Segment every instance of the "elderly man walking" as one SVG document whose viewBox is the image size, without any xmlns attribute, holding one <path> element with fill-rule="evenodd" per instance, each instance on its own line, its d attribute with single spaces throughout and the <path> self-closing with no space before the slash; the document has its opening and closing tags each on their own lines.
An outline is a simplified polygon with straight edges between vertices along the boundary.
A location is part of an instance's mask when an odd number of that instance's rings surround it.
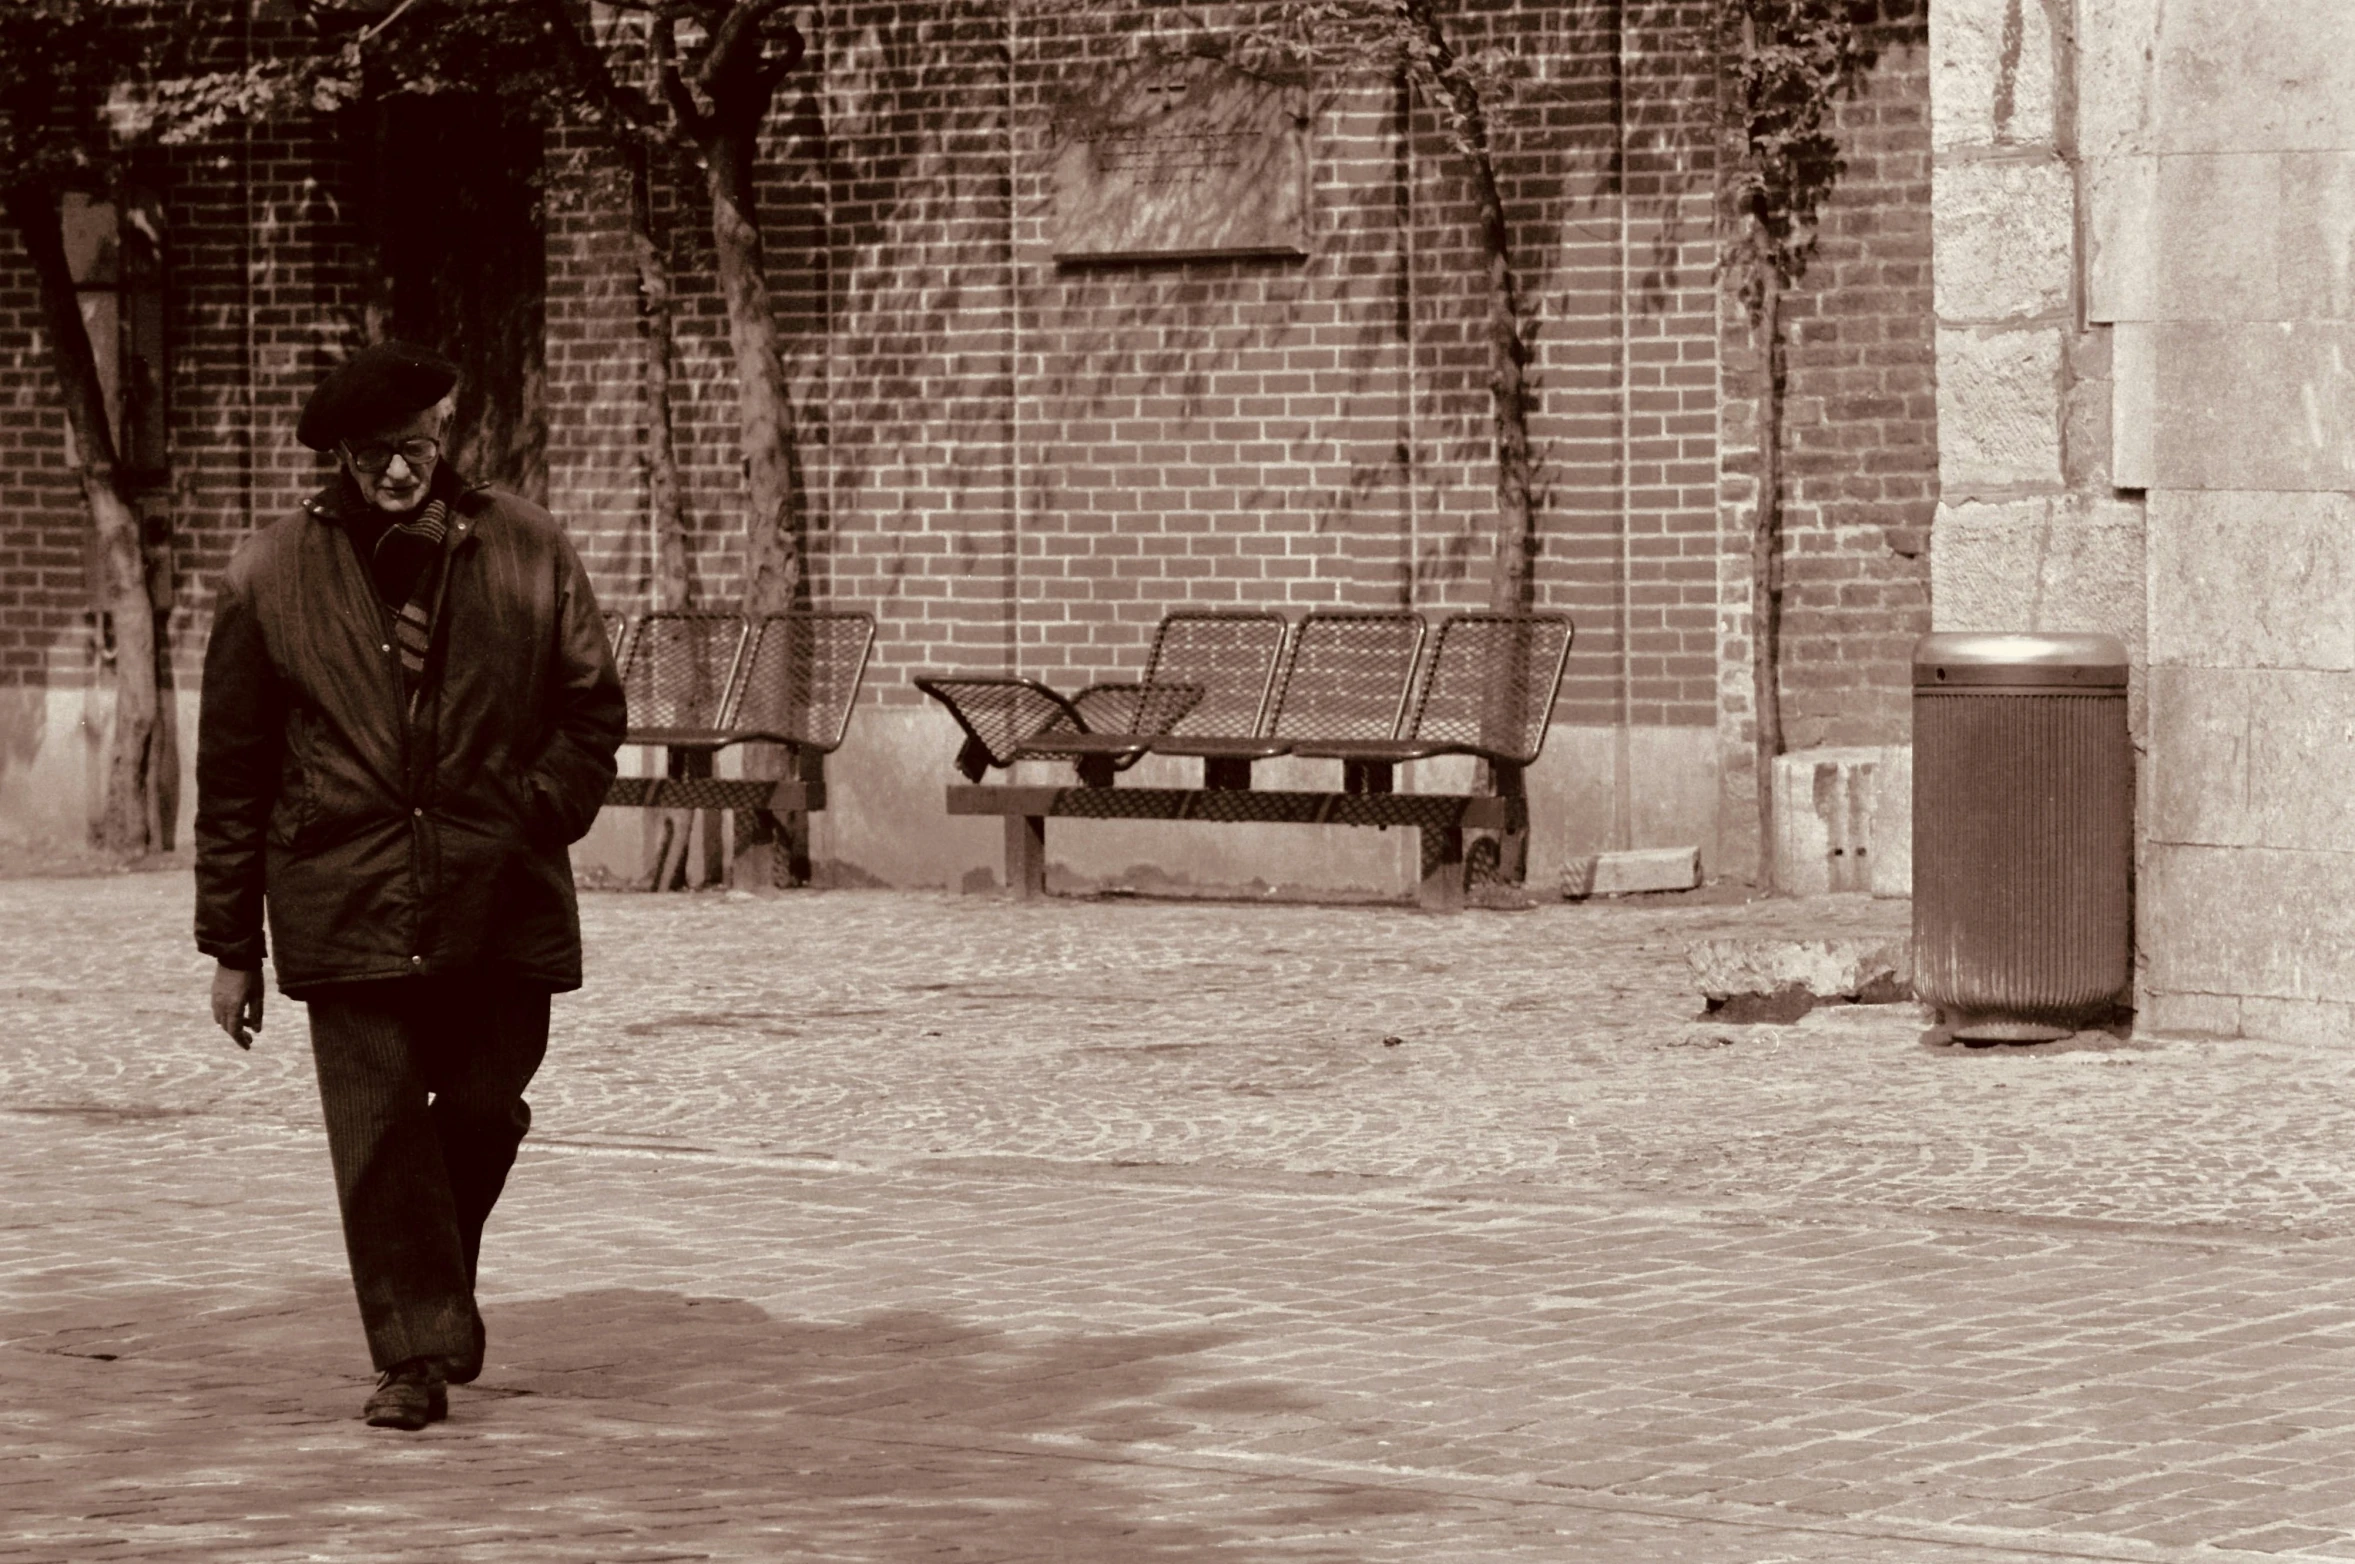
<svg viewBox="0 0 2355 1564">
<path fill-rule="evenodd" d="M 473 1293 L 481 1236 L 531 1119 L 523 1094 L 546 1050 L 551 995 L 581 984 L 579 928 L 567 847 L 589 829 L 614 773 L 625 708 L 591 585 L 556 520 L 536 505 L 462 480 L 444 458 L 457 370 L 426 350 L 390 342 L 361 350 L 324 378 L 303 409 L 297 439 L 340 460 L 338 481 L 238 547 L 220 582 L 202 689 L 196 830 L 197 946 L 217 960 L 212 1017 L 243 1048 L 263 1020 L 264 917 L 281 992 L 306 1002 L 341 1215 L 363 1326 L 380 1380 L 364 1409 L 369 1424 L 414 1430 L 447 1414 L 446 1384 L 478 1375 L 486 1338 Z"/>
</svg>

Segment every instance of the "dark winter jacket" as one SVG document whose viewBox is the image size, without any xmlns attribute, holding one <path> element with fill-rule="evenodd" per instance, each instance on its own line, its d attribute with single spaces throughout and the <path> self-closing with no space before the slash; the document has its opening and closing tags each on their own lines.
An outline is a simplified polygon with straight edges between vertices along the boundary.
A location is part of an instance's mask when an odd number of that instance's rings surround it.
<svg viewBox="0 0 2355 1564">
<path fill-rule="evenodd" d="M 548 512 L 506 493 L 452 484 L 445 578 L 414 715 L 406 718 L 392 620 L 341 517 L 364 502 L 342 482 L 239 546 L 221 580 L 203 677 L 198 766 L 196 935 L 200 950 L 235 968 L 260 966 L 265 905 L 280 987 L 293 995 L 328 984 L 468 971 L 573 989 L 582 979 L 577 910 L 566 847 L 588 830 L 608 789 L 625 724 L 623 698 L 594 596 L 579 559 Z"/>
</svg>

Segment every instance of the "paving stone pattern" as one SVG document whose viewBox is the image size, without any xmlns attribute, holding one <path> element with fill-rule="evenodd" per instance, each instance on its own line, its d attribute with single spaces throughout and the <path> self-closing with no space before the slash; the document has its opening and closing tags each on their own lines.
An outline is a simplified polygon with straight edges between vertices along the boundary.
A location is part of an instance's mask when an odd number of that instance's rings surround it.
<svg viewBox="0 0 2355 1564">
<path fill-rule="evenodd" d="M 2041 1051 L 1931 1046 L 1911 1006 L 1824 1010 L 1789 1028 L 1699 1021 L 1682 952 L 1707 937 L 1868 935 L 1902 930 L 1904 906 L 1851 899 L 1740 906 L 1549 907 L 1519 914 L 827 894 L 585 898 L 592 988 L 561 1000 L 534 1131 L 487 1248 L 491 1368 L 422 1436 L 360 1426 L 365 1364 L 343 1266 L 299 1007 L 278 1001 L 251 1057 L 208 1030 L 183 875 L 0 883 L 0 1530 L 0 1559 L 447 1560 L 1699 1561 L 2355 1558 L 2355 1321 L 2348 1059 L 2313 1047 L 2096 1038 Z"/>
</svg>

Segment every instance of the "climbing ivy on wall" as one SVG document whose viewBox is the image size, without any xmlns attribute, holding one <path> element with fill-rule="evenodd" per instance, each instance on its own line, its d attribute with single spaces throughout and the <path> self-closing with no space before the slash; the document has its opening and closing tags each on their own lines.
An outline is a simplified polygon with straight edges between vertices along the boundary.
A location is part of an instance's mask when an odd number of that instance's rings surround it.
<svg viewBox="0 0 2355 1564">
<path fill-rule="evenodd" d="M 1745 310 L 1754 343 L 1759 470 L 1750 537 L 1754 734 L 1761 887 L 1775 885 L 1772 785 L 1773 761 L 1784 750 L 1779 678 L 1782 593 L 1782 449 L 1786 379 L 1784 292 L 1803 275 L 1816 247 L 1821 213 L 1844 168 L 1833 126 L 1838 101 L 1856 90 L 1875 60 L 1883 26 L 1911 8 L 1911 0 L 1716 0 L 1714 19 L 1720 78 L 1722 234 L 1719 269 Z"/>
</svg>

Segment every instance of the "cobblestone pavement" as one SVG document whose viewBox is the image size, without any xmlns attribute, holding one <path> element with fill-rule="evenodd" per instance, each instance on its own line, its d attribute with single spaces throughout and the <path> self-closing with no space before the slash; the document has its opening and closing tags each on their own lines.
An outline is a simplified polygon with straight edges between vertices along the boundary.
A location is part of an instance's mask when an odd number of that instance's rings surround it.
<svg viewBox="0 0 2355 1564">
<path fill-rule="evenodd" d="M 592 988 L 561 1000 L 534 1131 L 487 1248 L 492 1367 L 426 1435 L 368 1431 L 353 1418 L 365 1384 L 298 1007 L 277 1000 L 252 1057 L 208 1031 L 183 874 L 0 883 L 0 1542 L 0 1559 L 449 1560 L 1695 1561 L 2355 1558 L 2355 1059 L 2311 1047 L 2137 1040 L 1983 1051 L 1927 1045 L 1910 1006 L 1822 1011 L 1787 1029 L 1698 1022 L 1681 951 L 1707 936 L 1894 932 L 1904 906 L 1851 899 L 1741 906 L 1547 907 L 1515 914 L 828 893 L 584 899 Z"/>
</svg>

